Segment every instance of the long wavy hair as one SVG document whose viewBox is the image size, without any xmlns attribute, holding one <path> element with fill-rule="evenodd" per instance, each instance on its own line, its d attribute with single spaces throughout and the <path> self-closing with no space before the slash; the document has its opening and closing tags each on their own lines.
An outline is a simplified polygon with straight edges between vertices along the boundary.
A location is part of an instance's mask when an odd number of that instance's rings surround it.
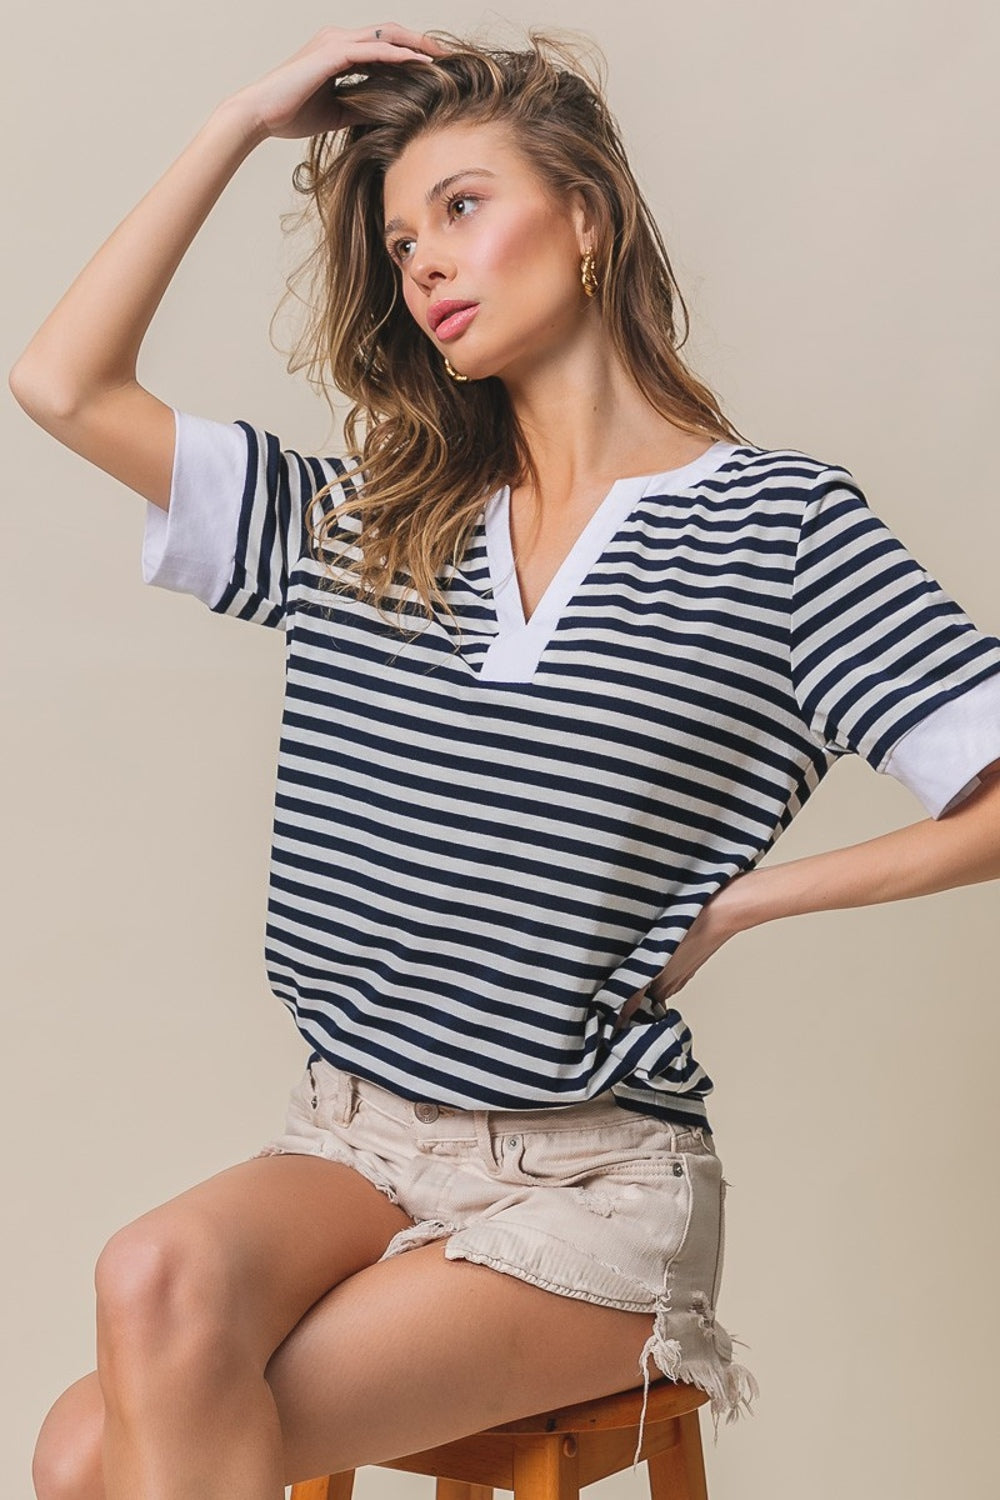
<svg viewBox="0 0 1000 1500">
<path fill-rule="evenodd" d="M 332 97 L 348 106 L 351 124 L 310 137 L 307 156 L 295 166 L 292 186 L 309 200 L 299 214 L 281 216 L 318 226 L 315 247 L 285 284 L 290 292 L 303 276 L 311 276 L 307 322 L 289 357 L 289 372 L 302 369 L 330 400 L 329 380 L 352 404 L 344 421 L 347 499 L 334 506 L 327 500 L 307 523 L 316 553 L 336 556 L 328 584 L 370 598 L 379 610 L 392 597 L 398 625 L 401 590 L 417 594 L 429 619 L 437 602 L 454 617 L 439 584 L 446 565 L 457 566 L 487 497 L 505 483 L 513 487 L 539 478 L 503 382 L 496 376 L 457 384 L 403 302 L 400 269 L 384 248 L 383 185 L 386 172 L 410 142 L 425 132 L 454 124 L 501 122 L 542 182 L 559 201 L 578 189 L 592 216 L 600 314 L 613 348 L 654 409 L 683 430 L 717 440 L 746 441 L 723 413 L 713 392 L 690 372 L 678 353 L 689 332 L 688 313 L 658 227 L 636 182 L 605 96 L 606 59 L 582 34 L 531 28 L 524 51 L 482 46 L 444 31 L 428 32 L 453 48 L 446 56 L 395 64 L 372 63 L 334 81 Z M 684 337 L 679 339 L 674 309 L 684 313 Z"/>
</svg>

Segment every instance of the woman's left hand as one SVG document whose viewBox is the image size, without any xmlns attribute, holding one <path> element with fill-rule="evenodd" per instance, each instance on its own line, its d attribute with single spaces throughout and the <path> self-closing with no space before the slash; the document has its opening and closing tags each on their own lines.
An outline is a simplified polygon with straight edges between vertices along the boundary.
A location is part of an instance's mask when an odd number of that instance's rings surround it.
<svg viewBox="0 0 1000 1500">
<path fill-rule="evenodd" d="M 629 998 L 620 1014 L 616 1029 L 624 1027 L 647 992 L 658 1002 L 665 1002 L 680 991 L 706 961 L 730 938 L 743 929 L 746 924 L 737 915 L 738 898 L 730 895 L 735 884 L 753 872 L 741 872 L 716 892 L 703 907 L 662 970 L 642 989 Z"/>
<path fill-rule="evenodd" d="M 703 907 L 664 967 L 649 984 L 649 993 L 658 1001 L 665 1001 L 680 991 L 698 969 L 740 929 L 731 919 L 730 910 L 725 899 L 732 881 L 713 895 Z"/>
</svg>

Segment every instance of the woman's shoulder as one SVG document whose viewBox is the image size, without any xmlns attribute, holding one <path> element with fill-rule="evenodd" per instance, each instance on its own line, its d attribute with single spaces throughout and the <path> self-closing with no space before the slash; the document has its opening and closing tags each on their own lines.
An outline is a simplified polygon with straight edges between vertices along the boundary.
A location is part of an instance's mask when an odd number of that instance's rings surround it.
<svg viewBox="0 0 1000 1500">
<path fill-rule="evenodd" d="M 845 465 L 795 447 L 770 447 L 742 442 L 729 444 L 721 464 L 707 479 L 708 487 L 721 503 L 734 506 L 741 510 L 794 512 L 800 520 L 810 504 L 828 494 L 849 492 L 858 501 L 864 498 L 852 473 Z"/>
<path fill-rule="evenodd" d="M 721 468 L 721 473 L 744 481 L 758 479 L 762 482 L 784 478 L 791 482 L 804 480 L 808 485 L 829 474 L 851 476 L 844 465 L 794 447 L 770 447 L 741 442 L 728 444 L 729 451 Z"/>
</svg>

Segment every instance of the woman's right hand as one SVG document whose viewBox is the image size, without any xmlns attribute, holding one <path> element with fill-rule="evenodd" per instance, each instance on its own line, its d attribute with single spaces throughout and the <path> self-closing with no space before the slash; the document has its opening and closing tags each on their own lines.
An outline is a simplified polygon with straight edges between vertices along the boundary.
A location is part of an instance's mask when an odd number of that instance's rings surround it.
<svg viewBox="0 0 1000 1500">
<path fill-rule="evenodd" d="M 340 74 L 364 70 L 365 64 L 427 60 L 448 55 L 450 49 L 436 39 L 393 22 L 351 30 L 326 25 L 292 57 L 231 97 L 250 113 L 257 131 L 266 136 L 295 139 L 340 129 L 350 123 L 348 104 L 336 100 L 335 81 Z M 375 29 L 382 33 L 376 40 Z"/>
</svg>

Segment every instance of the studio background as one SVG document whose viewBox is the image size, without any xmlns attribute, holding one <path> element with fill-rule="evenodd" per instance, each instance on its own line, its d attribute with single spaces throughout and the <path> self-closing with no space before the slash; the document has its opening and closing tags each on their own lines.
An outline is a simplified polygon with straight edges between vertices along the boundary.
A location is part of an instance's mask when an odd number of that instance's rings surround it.
<svg viewBox="0 0 1000 1500">
<path fill-rule="evenodd" d="M 611 101 L 692 316 L 684 354 L 749 440 L 847 466 L 879 514 L 983 629 L 1000 634 L 1000 510 L 991 440 L 998 393 L 996 10 L 982 1 L 847 0 L 835 7 L 790 0 L 733 0 L 653 7 L 631 0 L 467 5 L 393 0 L 389 11 L 226 0 L 143 12 L 116 0 L 95 9 L 58 2 L 38 10 L 16 3 L 5 28 L 3 356 L 7 370 L 83 265 L 186 145 L 217 102 L 292 54 L 323 24 L 443 27 L 518 46 L 526 24 L 581 28 L 606 51 Z M 30 1451 L 48 1406 L 95 1363 L 93 1265 L 116 1228 L 253 1151 L 276 1131 L 307 1050 L 263 973 L 266 878 L 282 687 L 283 635 L 225 618 L 140 580 L 144 500 L 43 433 L 3 391 L 3 540 L 4 966 L 1 1490 L 9 1500 L 31 1500 Z M 717 1448 L 702 1417 L 711 1500 L 935 1500 L 943 1492 L 983 1497 L 998 1483 L 994 1404 L 1000 1246 L 993 1150 L 998 1128 L 997 883 L 993 882 L 918 899 L 775 921 L 729 942 L 676 997 L 716 1089 L 707 1102 L 729 1188 L 721 1316 L 762 1387 L 753 1418 L 722 1428 Z M 278 216 L 300 204 L 289 178 L 307 143 L 272 140 L 247 159 L 196 238 L 148 331 L 137 375 L 161 400 L 216 420 L 248 419 L 303 453 L 336 451 L 341 439 L 323 403 L 269 342 L 269 322 L 305 240 L 284 241 Z M 911 792 L 854 757 L 837 764 L 765 864 L 856 843 L 927 816 Z M 430 1495 L 430 1481 L 369 1468 L 357 1478 L 362 1500 Z M 597 1485 L 616 1500 L 647 1494 L 645 1469 Z"/>
</svg>

